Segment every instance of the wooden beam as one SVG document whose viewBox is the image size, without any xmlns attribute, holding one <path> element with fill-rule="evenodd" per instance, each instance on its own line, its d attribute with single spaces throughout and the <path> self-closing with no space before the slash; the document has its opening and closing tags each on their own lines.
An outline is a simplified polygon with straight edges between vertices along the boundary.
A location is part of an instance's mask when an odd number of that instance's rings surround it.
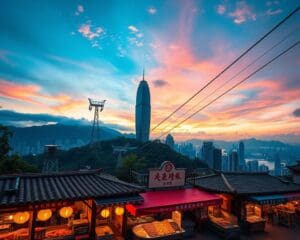
<svg viewBox="0 0 300 240">
<path fill-rule="evenodd" d="M 90 231 L 90 239 L 95 239 L 95 232 L 96 222 L 97 212 L 97 208 L 96 204 L 94 200 L 92 200 L 91 218 Z"/>
<path fill-rule="evenodd" d="M 37 211 L 38 210 L 34 209 L 31 215 L 29 230 L 29 238 L 30 240 L 34 240 L 35 238 L 35 229 L 36 223 Z"/>
</svg>

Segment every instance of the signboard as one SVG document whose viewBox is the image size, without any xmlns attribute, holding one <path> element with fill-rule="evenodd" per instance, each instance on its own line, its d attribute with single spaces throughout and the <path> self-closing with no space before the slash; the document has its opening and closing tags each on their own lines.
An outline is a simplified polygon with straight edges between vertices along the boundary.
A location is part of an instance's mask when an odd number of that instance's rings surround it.
<svg viewBox="0 0 300 240">
<path fill-rule="evenodd" d="M 167 187 L 184 186 L 185 182 L 185 169 L 176 169 L 173 163 L 169 161 L 164 161 L 159 169 L 150 169 L 149 172 L 149 176 L 148 187 L 151 188 L 163 188 Z"/>
</svg>

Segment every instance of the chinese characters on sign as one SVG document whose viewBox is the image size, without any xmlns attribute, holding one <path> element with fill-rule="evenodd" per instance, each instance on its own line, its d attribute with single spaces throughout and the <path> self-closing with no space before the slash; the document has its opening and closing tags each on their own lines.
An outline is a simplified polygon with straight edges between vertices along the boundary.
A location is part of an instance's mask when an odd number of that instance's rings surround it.
<svg viewBox="0 0 300 240">
<path fill-rule="evenodd" d="M 166 161 L 167 162 L 163 162 L 160 168 L 161 169 L 153 169 L 149 170 L 149 188 L 159 188 L 166 187 L 183 186 L 185 183 L 185 169 L 176 169 L 172 162 Z"/>
</svg>

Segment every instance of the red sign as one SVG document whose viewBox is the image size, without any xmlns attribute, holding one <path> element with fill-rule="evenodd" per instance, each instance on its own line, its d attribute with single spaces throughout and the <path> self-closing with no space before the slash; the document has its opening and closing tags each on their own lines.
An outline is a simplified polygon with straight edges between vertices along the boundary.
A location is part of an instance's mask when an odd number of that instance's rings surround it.
<svg viewBox="0 0 300 240">
<path fill-rule="evenodd" d="M 149 188 L 161 188 L 179 186 L 183 186 L 185 183 L 185 169 L 176 169 L 173 163 L 169 161 L 164 161 L 159 169 L 150 169 L 149 172 L 149 180 L 148 182 Z"/>
</svg>

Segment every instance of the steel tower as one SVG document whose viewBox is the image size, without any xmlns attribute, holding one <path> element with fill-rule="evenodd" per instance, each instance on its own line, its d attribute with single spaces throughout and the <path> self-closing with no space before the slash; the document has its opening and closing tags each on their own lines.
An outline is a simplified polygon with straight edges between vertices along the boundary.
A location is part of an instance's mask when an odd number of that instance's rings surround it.
<svg viewBox="0 0 300 240">
<path fill-rule="evenodd" d="M 45 145 L 44 147 L 45 159 L 43 165 L 42 173 L 58 172 L 59 170 L 58 160 L 56 156 L 57 151 L 59 146 L 57 145 Z"/>
<path fill-rule="evenodd" d="M 91 144 L 96 141 L 99 141 L 99 111 L 102 112 L 104 108 L 104 103 L 105 105 L 106 100 L 101 100 L 101 101 L 90 99 L 92 98 L 88 98 L 89 102 L 89 109 L 91 112 L 94 106 L 95 109 L 94 114 L 94 118 L 92 128 L 90 143 Z"/>
</svg>

